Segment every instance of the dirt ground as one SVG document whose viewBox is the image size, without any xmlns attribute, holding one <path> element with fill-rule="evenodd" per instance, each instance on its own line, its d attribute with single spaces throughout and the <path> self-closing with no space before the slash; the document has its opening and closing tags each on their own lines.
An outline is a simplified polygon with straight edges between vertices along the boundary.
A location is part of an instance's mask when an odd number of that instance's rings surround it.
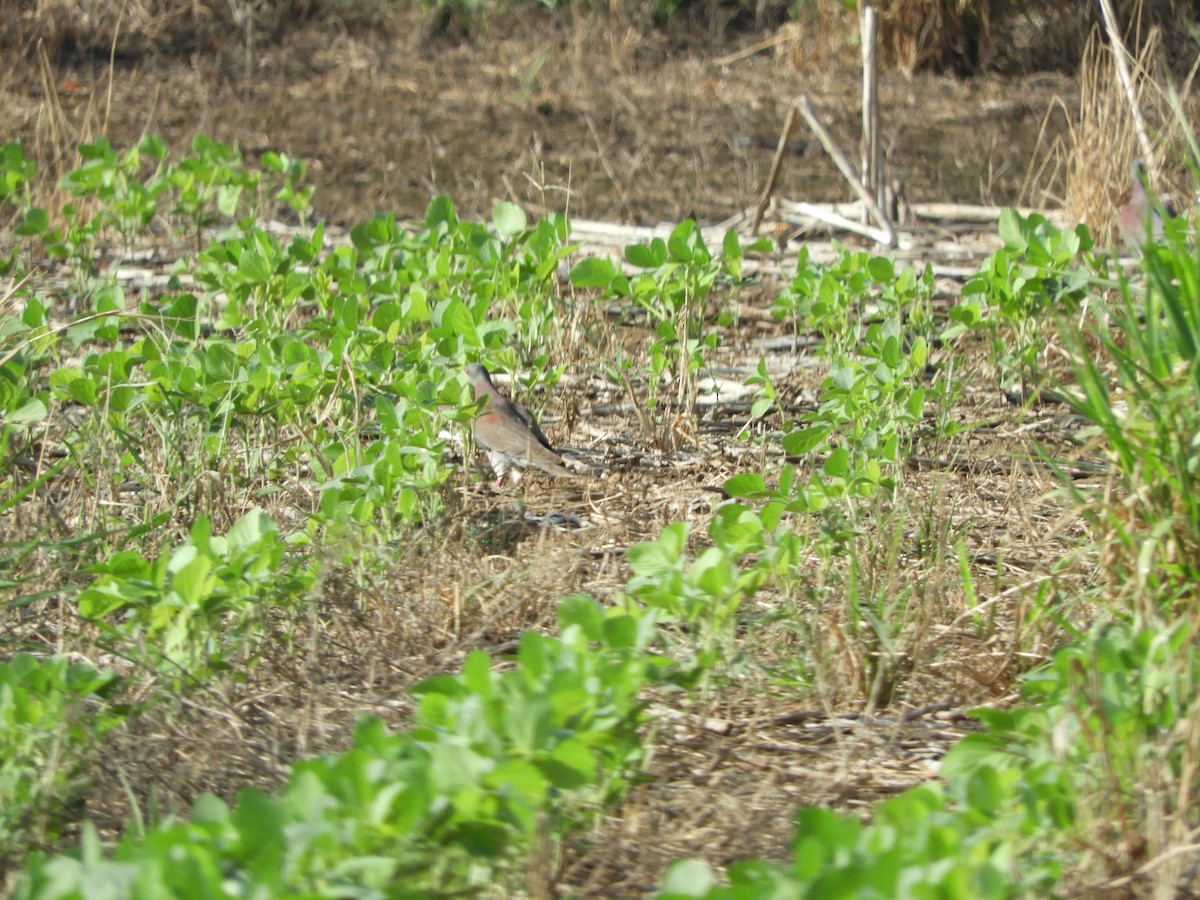
<svg viewBox="0 0 1200 900">
<path fill-rule="evenodd" d="M 63 149 L 105 133 L 114 145 L 128 145 L 146 133 L 159 133 L 178 154 L 198 132 L 239 145 L 250 159 L 267 150 L 284 151 L 309 163 L 318 216 L 350 225 L 380 211 L 416 218 L 433 194 L 449 194 L 467 216 L 485 216 L 494 200 L 515 199 L 532 212 L 567 211 L 571 216 L 648 224 L 688 217 L 717 222 L 750 205 L 761 189 L 787 107 L 798 94 L 807 94 L 851 159 L 858 156 L 860 88 L 854 47 L 814 45 L 814 36 L 787 24 L 779 32 L 714 33 L 686 24 L 658 31 L 617 26 L 608 16 L 532 11 L 496 21 L 470 39 L 427 36 L 428 17 L 418 11 L 360 20 L 327 18 L 257 39 L 248 47 L 240 34 L 184 54 L 116 58 L 111 73 L 108 54 L 51 60 L 48 77 L 39 77 L 37 60 L 13 60 L 0 68 L 0 103 L 7 139 L 17 138 L 65 171 L 75 163 Z M 1044 148 L 1066 122 L 1060 109 L 1047 117 L 1057 98 L 1075 108 L 1077 89 L 1072 78 L 1057 74 L 963 80 L 927 74 L 906 78 L 895 72 L 882 74 L 882 123 L 894 177 L 904 185 L 909 200 L 1038 204 L 1040 198 L 1023 189 L 1040 138 Z M 806 132 L 807 149 L 788 164 L 776 194 L 794 200 L 833 201 L 852 198 L 827 156 Z M 775 46 L 722 65 L 721 61 L 767 37 L 779 40 Z"/>
</svg>

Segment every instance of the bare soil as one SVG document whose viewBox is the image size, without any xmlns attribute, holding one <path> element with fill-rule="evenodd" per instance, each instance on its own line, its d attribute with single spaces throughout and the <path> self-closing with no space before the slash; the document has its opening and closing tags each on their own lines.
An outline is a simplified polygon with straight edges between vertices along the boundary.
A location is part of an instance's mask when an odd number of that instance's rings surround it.
<svg viewBox="0 0 1200 900">
<path fill-rule="evenodd" d="M 179 153 L 197 132 L 238 144 L 250 158 L 266 150 L 284 151 L 309 163 L 318 216 L 349 225 L 382 211 L 417 218 L 433 195 L 449 194 L 466 216 L 486 216 L 494 200 L 513 199 L 533 211 L 566 211 L 573 216 L 646 224 L 689 217 L 717 222 L 753 203 L 764 182 L 774 142 L 793 97 L 808 94 L 851 159 L 858 156 L 860 89 L 855 49 L 845 39 L 784 26 L 776 46 L 721 66 L 717 61 L 772 35 L 683 22 L 665 29 L 637 29 L 600 13 L 531 10 L 490 21 L 472 37 L 429 36 L 429 16 L 396 10 L 360 20 L 326 17 L 247 44 L 238 33 L 185 54 L 146 54 L 132 58 L 87 55 L 50 64 L 50 78 L 39 78 L 36 59 L 15 59 L 0 68 L 0 102 L 8 138 L 18 138 L 60 169 L 74 164 L 63 149 L 104 134 L 115 145 L 128 145 L 146 133 L 158 133 Z M 1061 112 L 1050 115 L 1045 137 L 1041 127 L 1057 97 L 1075 108 L 1075 79 L 1057 74 L 960 80 L 946 76 L 882 74 L 882 125 L 894 175 L 904 186 L 909 200 L 1010 204 L 1040 199 L 1021 195 L 1040 136 L 1048 142 L 1066 122 Z M 777 195 L 810 202 L 851 199 L 848 189 L 814 140 L 787 167 Z"/>
</svg>

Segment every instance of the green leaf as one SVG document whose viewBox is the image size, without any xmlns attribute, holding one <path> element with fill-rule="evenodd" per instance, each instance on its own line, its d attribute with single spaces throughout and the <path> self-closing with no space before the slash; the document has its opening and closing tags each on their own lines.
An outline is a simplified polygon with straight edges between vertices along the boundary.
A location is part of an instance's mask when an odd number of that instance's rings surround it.
<svg viewBox="0 0 1200 900">
<path fill-rule="evenodd" d="M 229 530 L 227 534 L 227 540 L 231 546 L 240 549 L 248 548 L 258 544 L 263 537 L 278 534 L 278 526 L 272 518 L 260 508 L 254 508 L 249 511 L 239 518 Z"/>
<path fill-rule="evenodd" d="M 694 220 L 688 219 L 680 223 L 672 232 L 667 241 L 667 246 L 670 257 L 674 260 L 687 263 L 692 261 L 699 255 L 694 248 L 699 241 L 698 229 Z"/>
<path fill-rule="evenodd" d="M 398 235 L 393 216 L 377 216 L 353 227 L 350 232 L 351 241 L 354 247 L 364 251 L 392 242 Z"/>
<path fill-rule="evenodd" d="M 852 364 L 847 364 L 838 367 L 833 371 L 831 379 L 834 386 L 844 391 L 851 391 L 854 387 L 859 375 L 859 371 L 858 367 Z"/>
<path fill-rule="evenodd" d="M 98 383 L 90 378 L 80 376 L 67 384 L 68 393 L 71 399 L 85 406 L 96 406 L 100 395 Z"/>
<path fill-rule="evenodd" d="M 0 421 L 9 426 L 24 427 L 42 422 L 46 417 L 48 411 L 44 403 L 40 399 L 34 398 L 27 401 L 16 409 L 5 415 L 0 415 Z"/>
<path fill-rule="evenodd" d="M 631 569 L 636 573 L 642 575 L 652 575 L 676 571 L 679 566 L 690 525 L 686 523 L 674 523 L 663 528 L 657 541 L 640 543 L 628 548 L 627 557 Z"/>
<path fill-rule="evenodd" d="M 492 211 L 492 217 L 493 225 L 498 234 L 506 238 L 514 238 L 526 230 L 527 226 L 526 214 L 520 206 L 510 202 L 501 202 L 494 205 Z"/>
<path fill-rule="evenodd" d="M 725 234 L 722 247 L 725 258 L 732 261 L 741 260 L 743 257 L 743 252 L 737 232 L 732 229 L 728 229 Z"/>
<path fill-rule="evenodd" d="M 458 221 L 453 203 L 447 196 L 437 196 L 429 202 L 425 215 L 425 226 L 430 229 L 435 228 L 440 225 L 455 226 Z"/>
<path fill-rule="evenodd" d="M 763 494 L 766 490 L 765 480 L 762 475 L 754 473 L 744 473 L 729 478 L 724 482 L 723 489 L 728 496 L 735 498 L 745 498 L 752 499 Z"/>
<path fill-rule="evenodd" d="M 915 375 L 919 375 L 924 372 L 927 363 L 928 349 L 926 341 L 923 337 L 918 337 L 913 343 L 909 353 L 909 361 Z"/>
<path fill-rule="evenodd" d="M 611 260 L 604 258 L 591 258 L 580 261 L 572 268 L 569 277 L 572 286 L 580 288 L 596 288 L 601 289 L 608 288 L 616 274 L 616 270 Z"/>
<path fill-rule="evenodd" d="M 265 284 L 271 278 L 273 271 L 268 261 L 260 254 L 247 248 L 242 254 L 238 262 L 238 275 L 249 285 Z"/>
<path fill-rule="evenodd" d="M 846 448 L 839 447 L 833 450 L 822 467 L 822 473 L 837 478 L 847 478 L 850 473 L 851 455 Z"/>
<path fill-rule="evenodd" d="M 20 319 L 21 323 L 30 328 L 41 327 L 47 324 L 45 307 L 41 301 L 36 298 L 30 298 L 26 303 Z M 0 322 L 0 338 L 7 337 L 11 334 L 19 333 L 12 318 L 5 322 Z"/>
<path fill-rule="evenodd" d="M 1024 235 L 1023 220 L 1019 213 L 1011 208 L 1004 208 L 1001 212 L 998 225 L 998 231 L 1007 249 L 1022 253 L 1027 249 L 1028 243 Z"/>
<path fill-rule="evenodd" d="M 604 610 L 591 598 L 582 594 L 575 594 L 558 603 L 558 621 L 561 628 L 572 625 L 580 628 L 590 640 L 598 640 L 602 637 L 604 625 Z"/>
<path fill-rule="evenodd" d="M 45 234 L 49 227 L 49 219 L 47 211 L 37 206 L 26 211 L 22 224 L 14 228 L 14 233 L 19 236 L 35 236 Z"/>
<path fill-rule="evenodd" d="M 211 576 L 213 563 L 207 556 L 196 556 L 176 570 L 171 580 L 171 587 L 184 601 L 189 607 L 197 607 L 210 593 L 215 585 L 215 578 Z"/>
<path fill-rule="evenodd" d="M 462 301 L 456 298 L 450 301 L 442 313 L 442 326 L 449 329 L 451 333 L 462 337 L 468 346 L 480 347 L 480 339 L 474 318 L 470 311 Z"/>
<path fill-rule="evenodd" d="M 674 900 L 674 898 L 705 898 L 717 883 L 716 876 L 705 863 L 693 860 L 685 860 L 673 863 L 663 879 L 661 889 L 656 896 L 659 900 Z"/>
<path fill-rule="evenodd" d="M 921 388 L 914 390 L 909 397 L 906 406 L 907 411 L 914 421 L 920 422 L 922 418 L 925 399 L 925 390 Z"/>
<path fill-rule="evenodd" d="M 382 429 L 384 433 L 395 434 L 400 432 L 402 425 L 396 409 L 396 405 L 383 395 L 375 397 L 374 408 Z"/>
<path fill-rule="evenodd" d="M 825 425 L 812 425 L 806 428 L 794 431 L 783 437 L 782 444 L 785 451 L 789 456 L 801 456 L 813 450 L 822 444 L 831 432 L 831 426 Z"/>
<path fill-rule="evenodd" d="M 165 159 L 167 155 L 167 149 L 161 138 L 156 135 L 147 135 L 138 143 L 138 149 L 141 154 L 156 161 L 160 161 Z"/>
<path fill-rule="evenodd" d="M 771 397 L 760 397 L 753 402 L 751 408 L 751 418 L 758 419 L 765 415 L 772 407 L 775 400 Z"/>
<path fill-rule="evenodd" d="M 238 203 L 242 190 L 241 185 L 222 185 L 218 188 L 217 195 L 217 205 L 220 212 L 228 218 L 232 218 L 236 216 Z"/>
<path fill-rule="evenodd" d="M 881 284 L 891 284 L 895 279 L 895 273 L 893 261 L 886 257 L 871 257 L 867 263 L 867 269 L 868 273 L 875 282 Z"/>
<path fill-rule="evenodd" d="M 492 690 L 492 681 L 491 660 L 487 653 L 480 651 L 474 651 L 468 655 L 463 671 L 463 684 L 468 691 L 480 697 L 487 698 L 491 696 Z"/>
<path fill-rule="evenodd" d="M 617 615 L 604 618 L 601 635 L 606 645 L 610 647 L 633 649 L 639 646 L 640 631 L 638 619 L 632 615 Z"/>
<path fill-rule="evenodd" d="M 624 254 L 626 261 L 639 268 L 648 269 L 655 268 L 666 262 L 667 256 L 667 247 L 661 238 L 654 238 L 649 245 L 634 244 L 626 246 Z"/>
<path fill-rule="evenodd" d="M 454 698 L 462 697 L 467 693 L 464 687 L 458 679 L 448 675 L 438 675 L 421 681 L 411 686 L 408 691 L 418 697 L 429 695 L 437 695 Z"/>
<path fill-rule="evenodd" d="M 567 738 L 559 743 L 550 754 L 552 759 L 574 775 L 565 779 L 560 772 L 555 785 L 562 788 L 575 788 L 594 783 L 597 777 L 597 764 L 593 753 L 583 741 L 575 738 Z"/>
</svg>

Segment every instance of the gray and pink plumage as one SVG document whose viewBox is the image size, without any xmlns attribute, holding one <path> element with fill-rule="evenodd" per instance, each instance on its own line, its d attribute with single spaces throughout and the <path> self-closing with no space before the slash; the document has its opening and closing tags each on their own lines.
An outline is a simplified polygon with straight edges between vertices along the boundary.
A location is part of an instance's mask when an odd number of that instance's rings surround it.
<svg viewBox="0 0 1200 900">
<path fill-rule="evenodd" d="M 578 478 L 581 474 L 566 468 L 561 457 L 554 449 L 529 411 L 501 394 L 494 385 L 487 369 L 478 362 L 466 367 L 465 372 L 471 382 L 475 399 L 488 398 L 483 410 L 473 421 L 473 433 L 476 443 L 487 452 L 489 461 L 499 481 L 510 472 L 515 483 L 526 468 L 532 468 L 555 477 Z"/>
</svg>

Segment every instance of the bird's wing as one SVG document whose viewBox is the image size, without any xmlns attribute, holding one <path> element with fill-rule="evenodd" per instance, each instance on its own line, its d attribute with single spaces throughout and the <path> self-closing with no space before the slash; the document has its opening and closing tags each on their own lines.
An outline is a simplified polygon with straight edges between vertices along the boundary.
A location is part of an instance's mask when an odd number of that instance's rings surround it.
<svg viewBox="0 0 1200 900">
<path fill-rule="evenodd" d="M 510 409 L 503 413 L 499 411 L 479 417 L 475 423 L 476 441 L 486 449 L 504 455 L 521 467 L 532 466 L 548 474 L 563 477 L 578 477 L 578 473 L 567 468 L 558 454 L 545 441 L 536 425 L 532 426 L 514 410 Z"/>
<path fill-rule="evenodd" d="M 484 448 L 515 457 L 528 458 L 539 452 L 553 453 L 538 438 L 528 423 L 513 408 L 506 408 L 498 404 L 493 412 L 486 412 L 475 420 L 476 439 Z"/>
<path fill-rule="evenodd" d="M 553 447 L 528 409 L 520 405 L 510 401 L 510 405 L 515 415 L 518 416 L 539 443 L 548 450 L 555 452 Z"/>
</svg>

